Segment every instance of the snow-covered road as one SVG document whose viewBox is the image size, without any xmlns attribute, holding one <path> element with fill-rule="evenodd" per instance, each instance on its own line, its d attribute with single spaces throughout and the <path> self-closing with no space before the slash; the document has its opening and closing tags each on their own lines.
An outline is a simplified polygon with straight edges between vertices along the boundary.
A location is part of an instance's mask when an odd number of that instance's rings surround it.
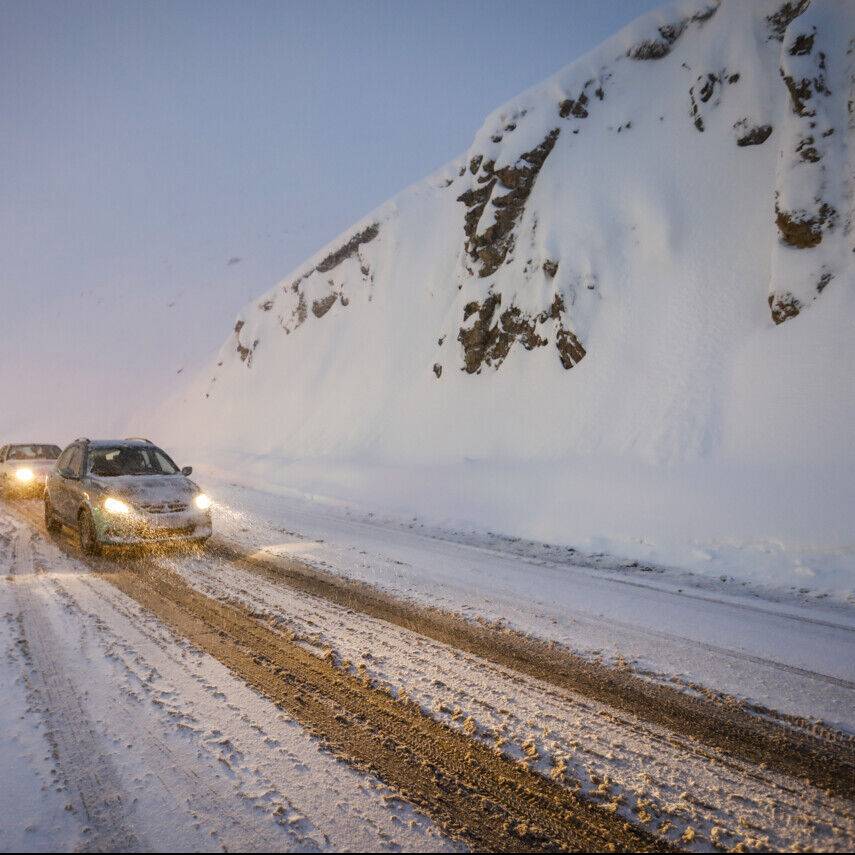
<svg viewBox="0 0 855 855">
<path fill-rule="evenodd" d="M 593 813 L 574 834 L 608 834 L 630 823 L 636 846 L 658 841 L 698 851 L 721 848 L 848 850 L 855 838 L 851 779 L 813 783 L 781 764 L 757 764 L 735 736 L 731 749 L 697 739 L 691 726 L 666 728 L 653 716 L 610 704 L 496 661 L 360 609 L 302 589 L 274 571 L 290 555 L 324 571 L 362 579 L 402 597 L 476 618 L 500 619 L 580 651 L 649 668 L 676 681 L 682 695 L 693 662 L 698 685 L 762 700 L 750 680 L 780 681 L 802 714 L 820 704 L 849 714 L 855 689 L 843 658 L 853 649 L 846 611 L 754 600 L 676 580 L 547 560 L 548 548 L 409 529 L 212 482 L 221 541 L 206 553 L 182 550 L 82 561 L 67 533 L 51 540 L 42 529 L 37 502 L 0 507 L 1 682 L 5 692 L 0 745 L 8 771 L 0 788 L 0 849 L 439 850 L 479 840 L 474 810 L 471 829 L 447 822 L 457 808 L 424 798 L 422 783 L 457 777 L 457 794 L 471 792 L 492 811 L 520 811 L 491 784 L 513 774 L 537 803 L 538 779 L 581 817 Z M 363 725 L 393 747 L 400 769 L 377 762 L 381 777 L 367 772 L 356 738 Z M 851 767 L 852 744 L 817 727 L 829 757 Z M 355 744 L 344 751 L 333 730 L 341 723 Z M 301 674 L 299 657 L 309 655 L 319 674 Z M 522 849 L 538 843 L 513 821 Z M 263 663 L 260 683 L 240 662 Z M 334 707 L 326 720 L 310 709 L 318 692 L 320 709 Z M 822 640 L 844 647 L 832 656 L 822 650 Z M 447 746 L 431 756 L 431 742 Z"/>
<path fill-rule="evenodd" d="M 295 497 L 276 496 L 208 478 L 205 485 L 218 501 L 218 525 L 229 539 L 266 556 L 288 556 L 340 575 L 366 582 L 395 594 L 475 618 L 497 621 L 592 657 L 629 664 L 642 673 L 732 696 L 788 715 L 817 719 L 855 735 L 855 605 L 807 598 L 791 590 L 756 590 L 730 579 L 715 583 L 701 576 L 612 560 L 607 556 L 582 556 L 560 547 L 471 532 L 428 529 L 416 521 L 379 520 L 349 509 Z"/>
<path fill-rule="evenodd" d="M 0 849 L 6 851 L 147 850 L 151 851 L 416 850 L 454 848 L 431 824 L 372 776 L 357 772 L 328 753 L 295 722 L 232 675 L 219 662 L 171 634 L 156 618 L 15 518 L 0 510 L 0 605 L 3 652 L 0 674 L 4 773 L 0 782 Z"/>
</svg>

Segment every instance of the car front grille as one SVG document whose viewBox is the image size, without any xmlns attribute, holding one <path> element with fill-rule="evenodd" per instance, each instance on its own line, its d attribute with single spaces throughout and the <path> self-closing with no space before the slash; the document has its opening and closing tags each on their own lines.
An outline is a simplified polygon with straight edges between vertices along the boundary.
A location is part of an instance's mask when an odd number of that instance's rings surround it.
<svg viewBox="0 0 855 855">
<path fill-rule="evenodd" d="M 186 537 L 195 534 L 197 526 L 191 523 L 175 527 L 152 527 L 142 523 L 132 525 L 108 527 L 105 533 L 107 538 L 114 539 L 124 542 L 149 541 L 162 541 L 174 538 Z"/>
<path fill-rule="evenodd" d="M 189 506 L 185 501 L 175 501 L 155 503 L 147 503 L 138 505 L 140 509 L 150 514 L 177 513 L 187 511 Z"/>
<path fill-rule="evenodd" d="M 172 537 L 188 536 L 194 533 L 196 529 L 196 525 L 191 524 L 175 528 L 154 529 L 144 528 L 137 535 L 144 540 L 160 540 Z"/>
</svg>

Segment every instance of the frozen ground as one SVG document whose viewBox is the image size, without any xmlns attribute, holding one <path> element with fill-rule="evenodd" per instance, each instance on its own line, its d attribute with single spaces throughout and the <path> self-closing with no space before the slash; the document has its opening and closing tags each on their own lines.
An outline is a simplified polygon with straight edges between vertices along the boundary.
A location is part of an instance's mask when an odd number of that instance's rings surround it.
<svg viewBox="0 0 855 855">
<path fill-rule="evenodd" d="M 16 776 L 4 779 L 2 848 L 247 850 L 440 849 L 452 846 L 432 824 L 382 783 L 336 760 L 300 727 L 209 656 L 184 641 L 69 552 L 67 536 L 50 541 L 40 532 L 37 501 L 0 514 L 0 553 L 4 691 L 3 759 Z M 697 852 L 719 847 L 846 849 L 855 834 L 851 805 L 843 797 L 739 759 L 570 691 L 563 691 L 392 624 L 259 576 L 222 556 L 176 550 L 148 559 L 213 600 L 243 603 L 255 617 L 325 661 L 333 661 L 389 695 L 414 701 L 427 714 L 562 785 L 577 787 L 605 810 Z M 762 695 L 762 700 L 851 725 L 855 683 L 825 672 L 847 673 L 852 661 L 853 628 L 803 608 L 712 596 L 711 591 L 670 589 L 668 578 L 653 586 L 605 571 L 552 562 L 517 543 L 517 554 L 498 551 L 496 542 L 466 543 L 400 525 L 348 518 L 347 514 L 212 482 L 222 537 L 266 555 L 286 555 L 478 618 L 507 613 L 509 622 L 586 652 L 619 661 L 628 648 L 642 651 L 633 662 L 685 680 L 696 667 L 705 685 Z M 622 620 L 596 614 L 605 597 Z M 691 617 L 667 632 L 661 630 L 682 611 Z M 718 646 L 708 642 L 715 631 L 728 635 Z M 541 596 L 521 595 L 521 581 Z M 739 634 L 746 617 L 757 629 Z"/>
<path fill-rule="evenodd" d="M 328 754 L 301 727 L 229 673 L 220 663 L 172 635 L 161 623 L 106 582 L 0 509 L 0 579 L 2 720 L 0 735 L 3 769 L 0 791 L 0 847 L 5 851 L 149 850 L 153 851 L 294 850 L 421 851 L 450 847 L 431 824 L 369 775 L 360 774 Z"/>
<path fill-rule="evenodd" d="M 578 780 L 584 794 L 627 819 L 664 831 L 670 841 L 686 843 L 688 828 L 696 851 L 708 850 L 710 841 L 727 848 L 740 844 L 763 849 L 798 847 L 834 848 L 855 831 L 848 803 L 810 788 L 793 790 L 790 779 L 727 758 L 721 751 L 703 751 L 695 740 L 687 739 L 574 693 L 561 691 L 399 627 L 290 589 L 209 557 L 193 560 L 159 559 L 209 596 L 234 598 L 291 633 L 319 657 L 334 657 L 356 673 L 393 693 L 414 700 L 427 713 L 552 779 L 570 783 Z"/>
<path fill-rule="evenodd" d="M 0 793 L 0 849 L 324 850 L 425 851 L 459 848 L 394 790 L 333 757 L 301 726 L 214 659 L 180 637 L 110 583 L 110 569 L 123 567 L 158 586 L 158 572 L 177 575 L 211 602 L 240 603 L 262 625 L 388 696 L 413 702 L 427 715 L 565 788 L 578 789 L 603 810 L 691 851 L 730 848 L 847 850 L 855 836 L 855 815 L 847 797 L 751 762 L 570 690 L 564 690 L 406 629 L 270 579 L 218 552 L 168 551 L 146 557 L 146 570 L 123 552 L 94 565 L 78 559 L 67 532 L 51 540 L 43 532 L 38 501 L 0 509 L 0 602 L 4 703 L 0 748 L 7 775 Z M 552 556 L 549 545 L 525 543 L 357 516 L 346 509 L 253 491 L 207 476 L 220 540 L 258 556 L 285 556 L 474 618 L 496 620 L 619 665 L 630 665 L 689 690 L 731 693 L 794 715 L 814 717 L 855 732 L 855 622 L 846 607 L 764 599 L 752 594 L 603 560 L 595 567 Z M 212 612 L 211 633 L 220 625 Z"/>
<path fill-rule="evenodd" d="M 225 535 L 252 551 L 294 557 L 315 566 L 471 617 L 504 622 L 516 629 L 554 641 L 589 656 L 630 663 L 640 671 L 725 693 L 786 714 L 819 719 L 855 734 L 855 611 L 849 603 L 803 595 L 797 590 L 763 589 L 730 579 L 719 580 L 632 562 L 619 562 L 604 555 L 582 556 L 562 548 L 480 533 L 424 527 L 418 520 L 379 519 L 340 505 L 256 491 L 214 478 L 201 476 L 217 503 L 217 524 Z"/>
</svg>

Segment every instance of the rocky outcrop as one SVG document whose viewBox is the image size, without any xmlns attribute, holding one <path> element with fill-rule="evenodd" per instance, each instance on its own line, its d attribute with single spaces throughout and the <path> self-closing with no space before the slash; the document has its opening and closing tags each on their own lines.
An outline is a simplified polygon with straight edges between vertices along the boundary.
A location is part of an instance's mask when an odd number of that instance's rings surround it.
<svg viewBox="0 0 855 855">
<path fill-rule="evenodd" d="M 629 57 L 636 60 L 660 60 L 669 54 L 673 45 L 684 31 L 686 23 L 682 21 L 672 24 L 665 25 L 659 28 L 659 38 L 646 40 L 633 47 L 628 53 Z"/>
<path fill-rule="evenodd" d="M 670 53 L 673 46 L 688 27 L 694 24 L 702 24 L 709 20 L 717 11 L 720 3 L 716 0 L 710 6 L 689 17 L 659 27 L 657 37 L 643 41 L 630 48 L 626 55 L 630 58 L 636 60 L 658 60 L 664 58 Z"/>
<path fill-rule="evenodd" d="M 696 128 L 700 132 L 704 132 L 706 126 L 705 119 L 705 113 L 720 106 L 725 87 L 736 84 L 740 79 L 740 72 L 728 72 L 727 68 L 716 72 L 707 72 L 698 76 L 695 83 L 689 88 L 690 104 L 690 115 Z"/>
<path fill-rule="evenodd" d="M 786 0 L 777 11 L 766 17 L 770 32 L 770 39 L 775 39 L 779 41 L 783 41 L 786 30 L 794 20 L 805 12 L 810 4 L 811 0 Z"/>
<path fill-rule="evenodd" d="M 800 258 L 795 266 L 783 257 L 775 269 L 770 287 L 769 303 L 772 319 L 777 325 L 796 316 L 820 295 L 833 277 L 829 276 L 832 259 L 846 251 L 841 241 L 838 208 L 846 208 L 846 199 L 851 197 L 851 168 L 847 165 L 846 146 L 838 144 L 835 135 L 843 118 L 839 105 L 832 97 L 832 89 L 845 84 L 840 61 L 833 68 L 835 84 L 830 83 L 827 52 L 835 42 L 832 34 L 817 27 L 822 18 L 813 12 L 819 8 L 806 1 L 784 3 L 768 20 L 773 29 L 772 37 L 781 43 L 779 75 L 785 89 L 791 117 L 785 124 L 780 143 L 775 200 L 775 220 L 783 253 L 798 249 Z"/>
<path fill-rule="evenodd" d="M 241 319 L 236 324 L 234 330 L 236 341 L 236 350 L 242 362 L 251 368 L 253 355 L 259 343 L 259 339 L 255 339 L 249 347 L 241 343 L 240 334 L 245 324 Z"/>
<path fill-rule="evenodd" d="M 317 273 L 328 273 L 339 267 L 346 261 L 354 257 L 359 257 L 360 248 L 377 238 L 380 232 L 379 223 L 373 223 L 355 234 L 337 249 L 329 254 L 320 262 L 291 283 L 289 291 L 296 296 L 296 303 L 291 309 L 290 313 L 280 315 L 280 324 L 288 335 L 302 325 L 308 319 L 308 302 L 304 290 L 304 283 Z M 345 308 L 349 303 L 349 298 L 344 295 L 345 282 L 338 286 L 332 278 L 327 281 L 331 292 L 312 301 L 311 312 L 318 320 L 326 315 L 338 299 Z M 374 283 L 368 264 L 360 259 L 359 269 L 363 283 Z"/>
<path fill-rule="evenodd" d="M 373 223 L 353 235 L 337 249 L 327 255 L 315 265 L 281 290 L 290 298 L 291 306 L 280 311 L 279 324 L 287 335 L 304 324 L 308 320 L 310 305 L 305 290 L 306 283 L 317 273 L 328 273 L 338 268 L 348 260 L 358 255 L 362 246 L 374 240 L 380 233 L 379 223 Z M 345 307 L 349 304 L 349 299 L 344 293 L 345 282 L 336 283 L 333 279 L 327 279 L 329 292 L 311 301 L 311 314 L 319 320 L 330 311 L 337 300 Z M 234 329 L 236 353 L 247 368 L 252 366 L 254 355 L 260 343 L 260 338 L 254 338 L 250 345 L 241 341 L 241 334 L 245 327 L 246 321 L 242 319 L 237 321 Z M 278 293 L 258 304 L 258 309 L 264 313 L 270 312 L 282 298 Z M 359 271 L 363 282 L 374 283 L 367 264 L 360 259 Z M 210 382 L 217 380 L 215 375 Z"/>
<path fill-rule="evenodd" d="M 315 268 L 318 272 L 327 273 L 355 254 L 361 245 L 368 243 L 375 239 L 379 233 L 379 224 L 374 223 L 355 235 L 341 247 L 328 255 Z"/>
<path fill-rule="evenodd" d="M 495 162 L 478 160 L 477 186 L 461 194 L 457 199 L 469 208 L 464 216 L 465 249 L 480 277 L 487 277 L 493 274 L 505 260 L 514 243 L 514 228 L 522 215 L 528 198 L 540 171 L 558 139 L 561 130 L 555 127 L 547 134 L 542 143 L 530 151 L 523 153 L 514 165 L 495 169 Z M 496 210 L 493 221 L 479 233 L 479 224 L 489 201 Z M 506 193 L 496 192 L 497 187 Z"/>
<path fill-rule="evenodd" d="M 772 318 L 775 324 L 779 325 L 785 321 L 799 314 L 801 310 L 801 303 L 790 293 L 789 292 L 779 295 L 770 295 L 768 300 Z"/>
<path fill-rule="evenodd" d="M 315 300 L 312 305 L 312 313 L 318 318 L 323 317 L 332 307 L 336 301 L 338 294 L 332 293 L 319 300 Z"/>
<path fill-rule="evenodd" d="M 588 97 L 583 89 L 577 99 L 568 98 L 563 100 L 559 106 L 559 115 L 563 118 L 573 117 L 578 118 L 587 118 L 589 114 L 586 108 L 588 103 Z"/>
<path fill-rule="evenodd" d="M 756 125 L 749 128 L 747 118 L 735 123 L 734 128 L 737 132 L 737 137 L 736 141 L 738 146 L 743 147 L 761 145 L 771 136 L 773 129 L 772 125 Z"/>
<path fill-rule="evenodd" d="M 809 249 L 817 246 L 822 242 L 824 230 L 833 228 L 837 212 L 827 203 L 822 203 L 814 216 L 805 211 L 787 212 L 776 208 L 776 224 L 779 230 L 783 243 L 799 249 Z"/>
<path fill-rule="evenodd" d="M 529 315 L 513 304 L 500 313 L 502 299 L 500 294 L 490 293 L 482 302 L 474 301 L 467 304 L 464 310 L 464 324 L 459 331 L 458 340 L 463 347 L 464 363 L 463 370 L 470 374 L 480 373 L 485 366 L 499 368 L 516 342 L 528 351 L 548 345 L 550 331 L 554 334 L 557 353 L 562 366 L 567 369 L 578 363 L 586 354 L 585 348 L 570 328 L 566 316 L 565 303 L 560 294 L 556 293 L 549 309 L 536 315 Z M 470 326 L 465 325 L 472 319 Z"/>
</svg>

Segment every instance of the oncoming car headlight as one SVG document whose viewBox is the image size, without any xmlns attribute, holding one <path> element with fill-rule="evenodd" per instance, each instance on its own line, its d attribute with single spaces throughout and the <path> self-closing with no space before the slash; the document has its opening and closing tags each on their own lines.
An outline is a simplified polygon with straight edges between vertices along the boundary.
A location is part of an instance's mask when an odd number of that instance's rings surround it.
<svg viewBox="0 0 855 855">
<path fill-rule="evenodd" d="M 200 493 L 195 497 L 194 502 L 197 508 L 202 511 L 206 511 L 210 508 L 212 503 L 209 497 L 205 493 Z"/>
<path fill-rule="evenodd" d="M 130 511 L 130 507 L 124 502 L 114 497 L 109 497 L 104 500 L 103 506 L 104 510 L 113 514 L 128 514 Z"/>
<path fill-rule="evenodd" d="M 31 482 L 34 478 L 34 474 L 31 468 L 22 467 L 16 470 L 15 476 L 17 480 L 23 483 L 27 483 Z"/>
</svg>

